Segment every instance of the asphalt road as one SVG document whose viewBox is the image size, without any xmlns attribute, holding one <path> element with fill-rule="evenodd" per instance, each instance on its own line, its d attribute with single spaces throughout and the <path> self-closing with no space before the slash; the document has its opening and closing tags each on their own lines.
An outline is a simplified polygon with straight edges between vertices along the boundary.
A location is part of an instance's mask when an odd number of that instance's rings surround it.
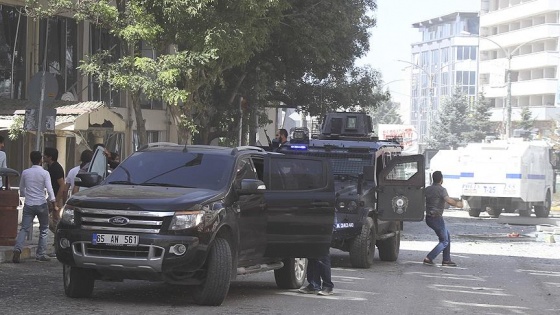
<svg viewBox="0 0 560 315">
<path fill-rule="evenodd" d="M 252 314 L 560 314 L 560 244 L 537 242 L 531 236 L 535 226 L 515 226 L 500 224 L 494 218 L 470 218 L 462 211 L 447 211 L 446 218 L 452 235 L 452 257 L 459 267 L 424 266 L 421 262 L 427 252 L 435 245 L 436 237 L 424 222 L 406 223 L 398 262 L 382 262 L 377 259 L 371 269 L 351 269 L 347 253 L 332 250 L 334 295 L 325 297 L 276 289 L 272 272 L 244 276 L 232 283 L 227 299 L 221 307 L 202 307 L 195 305 L 189 295 L 189 291 L 182 287 L 141 281 L 127 281 L 120 283 L 96 282 L 93 297 L 86 299 L 70 299 L 63 294 L 62 267 L 56 260 L 43 263 L 30 260 L 20 264 L 0 263 L 0 304 L 5 314 Z M 511 233 L 518 233 L 520 237 L 507 237 Z"/>
</svg>

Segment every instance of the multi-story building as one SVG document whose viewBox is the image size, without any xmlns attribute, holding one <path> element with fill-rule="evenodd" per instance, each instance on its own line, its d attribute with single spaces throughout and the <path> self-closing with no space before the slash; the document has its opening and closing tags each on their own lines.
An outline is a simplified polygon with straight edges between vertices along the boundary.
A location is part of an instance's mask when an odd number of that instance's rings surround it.
<svg viewBox="0 0 560 315">
<path fill-rule="evenodd" d="M 23 117 L 26 109 L 38 109 L 39 104 L 29 95 L 38 92 L 39 85 L 34 85 L 31 80 L 35 74 L 45 69 L 57 83 L 52 91 L 47 88 L 47 93 L 55 98 L 53 103 L 45 107 L 45 113 L 56 111 L 55 123 L 51 130 L 45 130 L 43 147 L 49 146 L 58 148 L 59 154 L 59 162 L 68 169 L 77 164 L 80 152 L 96 143 L 104 143 L 124 157 L 133 152 L 137 145 L 135 118 L 130 98 L 125 91 L 116 91 L 109 86 L 100 84 L 91 77 L 82 75 L 78 70 L 79 60 L 101 49 L 112 49 L 113 56 L 120 57 L 120 51 L 116 39 L 107 32 L 99 29 L 87 21 L 79 21 L 67 16 L 59 16 L 47 19 L 26 18 L 23 0 L 0 0 L 0 132 L 6 140 L 6 152 L 8 156 L 8 166 L 20 171 L 29 166 L 28 153 L 36 148 L 36 131 L 25 132 L 15 141 L 8 140 L 8 130 L 18 116 Z M 166 105 L 159 101 L 142 100 L 142 110 L 148 132 L 148 141 L 177 141 L 177 132 L 176 125 Z M 153 50 L 148 47 L 141 47 L 144 56 L 154 56 Z"/>
<path fill-rule="evenodd" d="M 410 118 L 411 124 L 415 126 L 418 133 L 419 143 L 425 143 L 430 133 L 429 127 L 436 116 L 444 97 L 451 95 L 455 89 L 460 89 L 473 103 L 478 95 L 477 83 L 478 34 L 479 28 L 479 21 L 478 12 L 457 12 L 412 24 L 422 33 L 422 41 L 412 44 L 412 60 L 404 62 L 409 64 L 411 75 L 411 107 Z"/>
<path fill-rule="evenodd" d="M 523 108 L 528 108 L 531 112 L 531 116 L 535 121 L 534 127 L 538 128 L 544 136 L 551 133 L 560 117 L 560 75 L 558 68 L 560 61 L 559 55 L 560 21 L 560 0 L 482 0 L 480 19 L 480 63 L 479 67 L 480 89 L 493 106 L 491 120 L 499 122 L 505 134 L 505 126 L 510 125 L 510 135 L 517 126 L 517 122 L 521 120 L 520 114 Z M 508 107 L 512 113 L 508 116 Z"/>
</svg>

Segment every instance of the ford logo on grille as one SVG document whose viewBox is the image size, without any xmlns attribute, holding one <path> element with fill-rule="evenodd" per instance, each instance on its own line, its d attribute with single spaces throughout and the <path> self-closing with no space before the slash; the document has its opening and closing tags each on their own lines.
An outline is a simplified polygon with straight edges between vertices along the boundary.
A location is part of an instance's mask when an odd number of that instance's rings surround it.
<svg viewBox="0 0 560 315">
<path fill-rule="evenodd" d="M 123 226 L 128 224 L 130 220 L 128 218 L 120 216 L 114 216 L 116 217 L 111 217 L 108 222 L 114 225 Z"/>
</svg>

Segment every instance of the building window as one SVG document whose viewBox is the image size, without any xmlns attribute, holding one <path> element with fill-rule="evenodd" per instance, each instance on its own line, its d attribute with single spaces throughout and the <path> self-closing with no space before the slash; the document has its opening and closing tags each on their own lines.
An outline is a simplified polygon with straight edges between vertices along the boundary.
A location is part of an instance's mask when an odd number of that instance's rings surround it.
<svg viewBox="0 0 560 315">
<path fill-rule="evenodd" d="M 147 141 L 148 143 L 159 142 L 160 140 L 160 132 L 158 131 L 147 131 Z M 139 141 L 137 132 L 136 129 L 133 133 L 133 141 L 134 151 L 137 151 L 139 146 Z"/>
<path fill-rule="evenodd" d="M 457 46 L 456 48 L 455 46 L 456 54 L 456 59 L 459 60 L 476 60 L 477 51 L 477 47 L 475 46 Z"/>
<path fill-rule="evenodd" d="M 78 92 L 77 53 L 77 24 L 74 19 L 61 17 L 54 17 L 47 19 L 42 19 L 40 23 L 40 30 L 39 61 L 40 71 L 44 71 L 43 64 L 43 60 L 46 46 L 46 71 L 56 75 L 58 83 L 58 93 L 55 99 L 61 99 L 62 95 L 67 92 L 72 94 L 67 94 L 76 100 Z M 47 40 L 47 44 L 45 45 L 45 40 Z"/>
<path fill-rule="evenodd" d="M 110 55 L 110 62 L 118 60 L 122 54 L 120 47 L 120 41 L 114 36 L 107 31 L 93 26 L 90 29 L 90 54 L 93 54 L 104 51 L 109 51 Z M 120 96 L 120 92 L 114 89 L 108 83 L 100 83 L 91 76 L 89 80 L 92 87 L 89 91 L 89 98 L 92 100 L 104 102 L 108 107 L 121 107 Z"/>
<path fill-rule="evenodd" d="M 11 99 L 24 99 L 26 88 L 25 71 L 26 65 L 25 61 L 26 51 L 26 26 L 27 24 L 26 17 L 19 12 L 16 8 L 4 5 L 0 5 L 0 48 L 0 78 L 0 97 Z"/>
</svg>

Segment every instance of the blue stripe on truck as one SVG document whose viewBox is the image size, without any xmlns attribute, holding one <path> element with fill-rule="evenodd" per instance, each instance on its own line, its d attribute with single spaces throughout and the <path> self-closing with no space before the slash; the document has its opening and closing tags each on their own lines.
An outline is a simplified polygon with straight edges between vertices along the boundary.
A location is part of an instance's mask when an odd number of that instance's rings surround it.
<svg viewBox="0 0 560 315">
<path fill-rule="evenodd" d="M 513 173 L 511 174 L 506 174 L 506 178 L 509 179 L 521 179 L 522 177 L 522 175 L 521 174 L 517 174 Z"/>
</svg>

